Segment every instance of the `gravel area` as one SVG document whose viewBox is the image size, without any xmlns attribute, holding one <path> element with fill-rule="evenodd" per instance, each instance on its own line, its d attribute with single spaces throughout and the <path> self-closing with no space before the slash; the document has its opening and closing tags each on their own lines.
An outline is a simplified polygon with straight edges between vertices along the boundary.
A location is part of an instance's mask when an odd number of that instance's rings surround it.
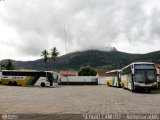
<svg viewBox="0 0 160 120">
<path fill-rule="evenodd" d="M 75 117 L 77 117 L 73 115 L 79 114 L 83 115 L 84 114 L 106 114 L 110 113 L 123 114 L 160 114 L 160 90 L 154 91 L 150 93 L 138 92 L 140 93 L 133 93 L 128 90 L 123 90 L 125 89 L 119 88 L 110 87 L 103 85 L 97 86 L 60 86 L 56 88 L 52 88 L 30 87 L 20 87 L 4 86 L 0 86 L 0 114 L 27 114 L 31 116 L 29 117 L 35 119 L 39 120 L 38 115 L 45 115 L 40 118 L 46 119 L 50 116 L 60 118 L 55 115 L 61 115 L 70 114 Z M 62 119 L 65 119 L 64 115 Z"/>
</svg>

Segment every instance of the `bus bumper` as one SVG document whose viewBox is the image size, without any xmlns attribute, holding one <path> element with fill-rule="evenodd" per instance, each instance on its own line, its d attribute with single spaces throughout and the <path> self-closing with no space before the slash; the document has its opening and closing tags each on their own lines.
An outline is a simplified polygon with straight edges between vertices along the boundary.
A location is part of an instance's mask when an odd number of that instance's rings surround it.
<svg viewBox="0 0 160 120">
<path fill-rule="evenodd" d="M 141 84 L 135 85 L 135 90 L 153 90 L 157 89 L 157 85 L 158 87 L 157 83 L 147 84 L 143 83 Z"/>
</svg>

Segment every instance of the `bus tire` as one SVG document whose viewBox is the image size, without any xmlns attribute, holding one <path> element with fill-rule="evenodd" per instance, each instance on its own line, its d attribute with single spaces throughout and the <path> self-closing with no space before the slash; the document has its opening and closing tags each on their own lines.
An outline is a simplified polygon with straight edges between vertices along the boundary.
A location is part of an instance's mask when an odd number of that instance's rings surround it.
<svg viewBox="0 0 160 120">
<path fill-rule="evenodd" d="M 122 88 L 125 89 L 124 84 L 123 82 L 122 84 Z"/>
<path fill-rule="evenodd" d="M 121 84 L 119 82 L 118 87 L 119 88 L 121 88 Z"/>
<path fill-rule="evenodd" d="M 12 81 L 9 81 L 8 84 L 8 86 L 12 86 Z"/>
<path fill-rule="evenodd" d="M 151 89 L 149 89 L 148 88 L 147 93 L 151 93 Z"/>
<path fill-rule="evenodd" d="M 41 85 L 41 87 L 45 87 L 46 86 L 44 82 L 42 82 Z"/>
<path fill-rule="evenodd" d="M 15 80 L 13 83 L 13 86 L 18 86 L 17 82 Z"/>
<path fill-rule="evenodd" d="M 135 90 L 133 84 L 131 84 L 131 92 L 135 92 Z"/>
<path fill-rule="evenodd" d="M 133 89 L 131 89 L 131 92 L 135 92 L 135 90 Z"/>
<path fill-rule="evenodd" d="M 110 86 L 108 81 L 107 84 L 109 86 Z"/>
</svg>

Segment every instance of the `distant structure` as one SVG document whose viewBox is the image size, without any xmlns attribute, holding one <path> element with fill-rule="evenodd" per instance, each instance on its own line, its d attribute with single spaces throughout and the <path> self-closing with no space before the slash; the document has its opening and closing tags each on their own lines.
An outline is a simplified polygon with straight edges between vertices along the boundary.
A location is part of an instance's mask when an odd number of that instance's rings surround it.
<svg viewBox="0 0 160 120">
<path fill-rule="evenodd" d="M 103 70 L 98 70 L 96 71 L 97 73 L 96 77 L 98 77 L 98 84 L 102 85 L 107 84 L 106 79 L 107 75 L 108 76 L 106 73 L 108 70 L 101 69 Z"/>
<path fill-rule="evenodd" d="M 60 77 L 64 77 L 73 76 L 77 76 L 77 72 L 75 71 L 60 71 L 59 74 Z"/>
<path fill-rule="evenodd" d="M 95 71 L 97 72 L 97 75 L 95 76 L 100 77 L 107 77 L 107 76 L 106 72 L 109 70 L 105 70 L 101 69 L 103 70 L 99 70 Z"/>
</svg>

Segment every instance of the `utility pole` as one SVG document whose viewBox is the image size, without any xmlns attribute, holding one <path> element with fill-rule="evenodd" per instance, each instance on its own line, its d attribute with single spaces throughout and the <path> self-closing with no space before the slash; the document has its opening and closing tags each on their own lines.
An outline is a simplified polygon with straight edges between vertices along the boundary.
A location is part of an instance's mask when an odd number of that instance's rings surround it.
<svg viewBox="0 0 160 120">
<path fill-rule="evenodd" d="M 67 65 L 68 67 L 67 63 L 68 65 L 67 60 L 67 40 L 66 27 L 66 23 L 64 23 L 64 33 L 65 41 L 65 45 L 66 57 L 65 61 L 66 65 L 67 74 L 66 78 L 67 76 L 67 86 L 68 84 L 68 72 Z"/>
</svg>

